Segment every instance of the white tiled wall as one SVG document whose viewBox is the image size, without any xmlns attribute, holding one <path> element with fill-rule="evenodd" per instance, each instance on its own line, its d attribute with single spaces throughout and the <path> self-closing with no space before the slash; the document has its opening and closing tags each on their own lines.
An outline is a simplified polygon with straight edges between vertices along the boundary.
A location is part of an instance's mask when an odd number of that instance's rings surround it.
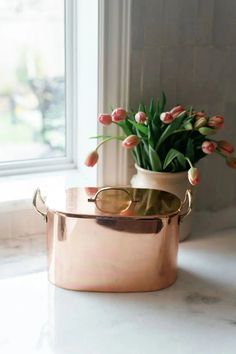
<svg viewBox="0 0 236 354">
<path fill-rule="evenodd" d="M 219 139 L 223 137 L 231 141 L 236 146 L 236 29 L 236 0 L 134 0 L 132 9 L 131 62 L 130 101 L 132 108 L 136 108 L 141 100 L 148 102 L 151 97 L 157 97 L 163 89 L 167 95 L 169 107 L 177 103 L 192 105 L 197 109 L 203 109 L 212 114 L 222 114 L 225 118 L 225 127 L 219 135 Z M 236 171 L 227 168 L 223 160 L 218 156 L 202 160 L 200 165 L 202 178 L 198 193 L 197 208 L 201 210 L 213 210 L 227 207 L 236 204 Z"/>
</svg>

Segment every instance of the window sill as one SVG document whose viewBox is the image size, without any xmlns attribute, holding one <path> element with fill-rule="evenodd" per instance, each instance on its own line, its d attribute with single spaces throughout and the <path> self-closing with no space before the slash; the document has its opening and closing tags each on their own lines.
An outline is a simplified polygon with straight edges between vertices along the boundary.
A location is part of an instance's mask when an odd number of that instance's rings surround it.
<svg viewBox="0 0 236 354">
<path fill-rule="evenodd" d="M 0 177 L 0 211 L 10 211 L 13 209 L 19 209 L 26 208 L 32 205 L 32 197 L 35 190 L 38 186 L 46 194 L 51 190 L 56 188 L 59 189 L 63 189 L 76 186 L 90 185 L 91 183 L 88 177 L 79 172 L 76 169 L 72 170 L 41 173 L 29 174 L 25 175 L 8 177 Z"/>
<path fill-rule="evenodd" d="M 94 185 L 92 173 L 91 174 L 91 178 L 82 172 L 79 172 L 75 169 L 66 171 L 31 174 L 0 178 L 0 239 L 12 240 L 16 238 L 20 238 L 29 237 L 33 235 L 40 234 L 45 232 L 45 223 L 42 217 L 37 214 L 33 208 L 32 203 L 33 194 L 37 187 L 40 187 L 44 196 L 54 189 L 63 190 L 66 188 L 73 187 Z"/>
</svg>

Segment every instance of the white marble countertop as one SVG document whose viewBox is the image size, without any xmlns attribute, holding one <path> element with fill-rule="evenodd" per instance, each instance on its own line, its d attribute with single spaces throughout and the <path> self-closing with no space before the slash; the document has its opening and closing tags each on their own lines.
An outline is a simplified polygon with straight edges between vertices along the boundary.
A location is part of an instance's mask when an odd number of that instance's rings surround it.
<svg viewBox="0 0 236 354">
<path fill-rule="evenodd" d="M 158 354 L 236 354 L 236 228 L 215 232 L 211 231 L 196 234 L 189 240 L 180 245 L 179 256 L 179 272 L 177 281 L 172 287 L 158 292 L 125 294 L 92 293 L 69 291 L 57 288 L 48 283 L 46 271 L 26 275 L 0 279 L 0 350 L 1 354 L 15 354 L 20 353 L 31 354 Z"/>
</svg>

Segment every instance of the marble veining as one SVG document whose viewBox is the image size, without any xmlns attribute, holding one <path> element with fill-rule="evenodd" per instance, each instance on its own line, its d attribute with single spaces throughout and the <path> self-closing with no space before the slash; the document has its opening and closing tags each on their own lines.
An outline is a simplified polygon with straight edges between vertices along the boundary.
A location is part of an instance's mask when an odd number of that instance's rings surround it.
<svg viewBox="0 0 236 354">
<path fill-rule="evenodd" d="M 4 239 L 0 237 L 0 279 L 3 278 L 14 277 L 20 275 L 46 270 L 47 261 L 46 260 L 46 238 L 44 234 L 35 234 L 31 235 L 22 235 L 17 237 Z"/>
<path fill-rule="evenodd" d="M 232 325 L 232 326 L 236 326 L 236 320 L 225 320 L 229 322 L 228 323 Z"/>
<path fill-rule="evenodd" d="M 212 304 L 220 302 L 221 300 L 220 298 L 212 296 L 207 296 L 196 292 L 194 293 L 190 293 L 185 299 L 186 302 L 190 304 Z"/>
<path fill-rule="evenodd" d="M 11 277 L 6 275 L 0 279 L 0 352 L 6 354 L 22 353 L 27 354 L 155 354 L 236 354 L 236 280 L 235 276 L 236 262 L 236 228 L 218 231 L 198 231 L 187 241 L 180 244 L 178 278 L 175 284 L 169 288 L 158 292 L 118 294 L 79 292 L 60 289 L 48 283 L 46 271 L 35 273 L 30 264 L 39 270 L 46 266 L 46 260 L 43 256 L 45 251 L 42 237 L 29 241 L 28 245 L 18 247 L 17 240 L 12 245 L 16 256 L 15 270 L 18 276 L 14 276 L 14 256 L 5 257 L 6 262 L 5 269 L 11 265 Z M 30 245 L 41 241 L 41 251 L 29 251 Z M 4 258 L 1 257 L 0 273 L 4 264 Z M 32 274 L 26 274 L 27 266 Z M 23 269 L 18 270 L 22 261 Z M 27 257 L 27 252 L 31 253 L 31 257 Z M 21 250 L 22 256 L 18 256 Z"/>
</svg>

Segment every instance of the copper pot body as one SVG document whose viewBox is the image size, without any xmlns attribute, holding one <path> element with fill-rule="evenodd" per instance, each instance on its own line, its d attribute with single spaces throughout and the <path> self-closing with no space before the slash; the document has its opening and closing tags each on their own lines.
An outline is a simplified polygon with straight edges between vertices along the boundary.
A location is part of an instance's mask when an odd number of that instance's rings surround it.
<svg viewBox="0 0 236 354">
<path fill-rule="evenodd" d="M 68 289 L 88 291 L 123 292 L 152 291 L 166 288 L 176 281 L 177 274 L 177 257 L 179 232 L 178 215 L 169 218 L 144 221 L 139 221 L 140 232 L 135 233 L 124 230 L 131 230 L 133 224 L 137 228 L 137 221 L 132 220 L 127 228 L 121 224 L 127 222 L 121 219 L 113 225 L 110 218 L 90 219 L 68 217 L 52 212 L 48 212 L 47 219 L 48 260 L 49 276 L 49 281 L 57 286 Z"/>
<path fill-rule="evenodd" d="M 177 275 L 177 257 L 179 238 L 179 225 L 183 218 L 191 212 L 191 192 L 187 191 L 183 202 L 172 194 L 163 191 L 140 189 L 106 187 L 100 189 L 92 190 L 93 196 L 88 198 L 88 189 L 68 189 L 59 199 L 59 194 L 52 198 L 52 202 L 43 199 L 38 189 L 34 195 L 33 204 L 38 212 L 44 217 L 47 223 L 48 267 L 49 281 L 59 287 L 73 290 L 111 292 L 132 292 L 160 290 L 169 286 L 175 282 Z M 46 211 L 42 211 L 37 204 L 37 198 L 46 206 Z M 183 211 L 188 201 L 187 211 Z"/>
</svg>

